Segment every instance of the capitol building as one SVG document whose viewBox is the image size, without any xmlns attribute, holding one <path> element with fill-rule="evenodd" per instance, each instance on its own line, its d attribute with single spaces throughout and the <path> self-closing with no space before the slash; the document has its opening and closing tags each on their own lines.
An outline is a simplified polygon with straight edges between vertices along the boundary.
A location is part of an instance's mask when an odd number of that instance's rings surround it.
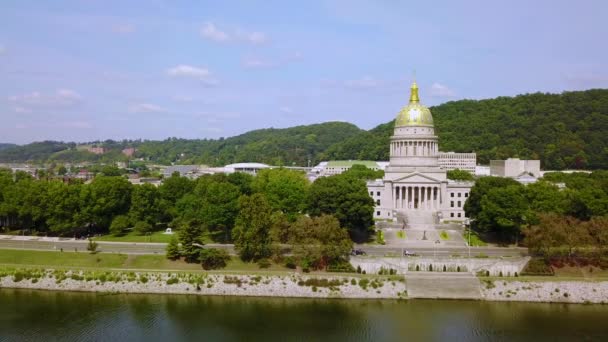
<svg viewBox="0 0 608 342">
<path fill-rule="evenodd" d="M 410 102 L 400 111 L 395 120 L 394 134 L 390 139 L 390 160 L 383 179 L 367 182 L 367 188 L 375 203 L 374 217 L 403 223 L 410 227 L 429 228 L 433 225 L 445 221 L 463 221 L 465 217 L 463 207 L 465 202 L 469 195 L 473 182 L 452 181 L 447 179 L 447 171 L 439 164 L 439 156 L 438 137 L 435 133 L 432 114 L 430 110 L 420 102 L 418 85 L 414 82 L 411 87 Z"/>
</svg>

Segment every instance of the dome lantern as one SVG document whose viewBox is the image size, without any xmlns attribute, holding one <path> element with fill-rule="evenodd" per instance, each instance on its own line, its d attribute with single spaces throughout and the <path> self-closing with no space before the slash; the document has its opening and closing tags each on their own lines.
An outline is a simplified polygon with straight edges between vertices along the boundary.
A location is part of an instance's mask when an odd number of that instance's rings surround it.
<svg viewBox="0 0 608 342">
<path fill-rule="evenodd" d="M 414 81 L 411 86 L 410 91 L 411 89 L 409 104 L 400 111 L 396 119 L 395 124 L 396 127 L 403 126 L 433 126 L 433 119 L 430 110 L 425 106 L 421 104 L 418 91 L 419 89 L 416 82 Z"/>
</svg>

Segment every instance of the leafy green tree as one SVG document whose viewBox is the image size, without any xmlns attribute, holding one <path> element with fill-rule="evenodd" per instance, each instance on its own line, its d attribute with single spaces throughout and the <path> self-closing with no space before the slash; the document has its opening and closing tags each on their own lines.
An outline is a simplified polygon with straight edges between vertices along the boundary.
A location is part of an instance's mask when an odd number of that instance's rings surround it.
<svg viewBox="0 0 608 342">
<path fill-rule="evenodd" d="M 464 170 L 456 169 L 454 170 L 448 170 L 447 173 L 447 178 L 452 180 L 469 181 L 474 181 L 475 179 L 473 175 L 469 172 Z"/>
<path fill-rule="evenodd" d="M 108 165 L 104 167 L 103 166 L 101 173 L 105 176 L 120 176 L 124 173 L 117 167 L 112 165 Z"/>
<path fill-rule="evenodd" d="M 149 222 L 145 221 L 140 221 L 136 222 L 133 228 L 136 233 L 140 235 L 144 235 L 152 232 L 154 227 Z"/>
<path fill-rule="evenodd" d="M 193 192 L 195 183 L 188 178 L 179 176 L 179 174 L 175 174 L 163 180 L 163 183 L 158 187 L 162 203 L 161 207 L 165 209 L 165 216 L 170 219 L 177 217 L 176 203 L 187 194 Z"/>
<path fill-rule="evenodd" d="M 120 177 L 115 177 L 97 176 L 89 185 L 85 186 L 81 192 L 81 218 L 83 222 L 89 222 L 105 232 L 108 228 L 114 216 L 127 214 L 131 200 L 132 185 L 124 178 Z"/>
<path fill-rule="evenodd" d="M 272 253 L 271 244 L 270 231 L 272 224 L 272 209 L 264 195 L 258 193 L 251 196 L 242 196 L 239 201 L 239 214 L 237 218 L 235 226 L 232 232 L 235 246 L 242 260 L 249 261 L 256 261 L 260 259 L 269 257 Z"/>
<path fill-rule="evenodd" d="M 88 241 L 87 250 L 92 254 L 93 254 L 97 253 L 98 243 L 91 239 L 88 239 Z"/>
<path fill-rule="evenodd" d="M 518 182 L 510 178 L 496 177 L 482 177 L 477 179 L 474 185 L 471 189 L 469 196 L 464 205 L 464 209 L 466 216 L 472 219 L 477 219 L 477 217 L 482 210 L 481 205 L 482 200 L 491 189 L 504 187 L 521 185 Z"/>
<path fill-rule="evenodd" d="M 80 211 L 80 193 L 82 189 L 82 185 L 77 183 L 69 185 L 65 183 L 57 181 L 52 181 L 47 183 L 47 189 L 45 197 L 46 206 L 46 223 L 50 232 L 62 235 L 72 234 L 83 227 L 83 222 L 79 220 L 78 212 Z"/>
<path fill-rule="evenodd" d="M 324 214 L 332 215 L 340 221 L 340 225 L 348 229 L 352 238 L 358 240 L 365 239 L 369 233 L 369 229 L 373 226 L 373 213 L 374 203 L 371 197 L 369 196 L 365 182 L 359 179 L 345 175 L 337 175 L 329 177 L 322 177 L 316 180 L 311 186 L 308 193 L 307 202 L 307 211 L 312 216 L 320 216 Z"/>
<path fill-rule="evenodd" d="M 306 195 L 309 183 L 303 172 L 289 170 L 282 168 L 276 169 L 266 169 L 259 171 L 252 184 L 254 191 L 264 194 L 272 208 L 282 212 L 293 218 L 304 209 Z"/>
<path fill-rule="evenodd" d="M 202 231 L 202 227 L 201 223 L 195 220 L 188 220 L 180 223 L 179 230 L 179 240 L 181 244 L 181 254 L 185 259 L 185 261 L 191 263 L 198 262 L 199 255 L 199 251 L 202 245 L 201 236 Z"/>
<path fill-rule="evenodd" d="M 160 194 L 158 188 L 151 184 L 142 184 L 133 188 L 129 213 L 130 220 L 133 222 L 143 221 L 153 225 L 157 223 L 160 219 L 163 211 Z"/>
<path fill-rule="evenodd" d="M 559 190 L 557 186 L 549 182 L 543 181 L 538 181 L 538 182 L 530 184 L 525 187 L 525 195 L 529 202 L 530 207 L 533 211 L 546 213 L 550 212 L 559 213 L 564 213 L 567 209 L 567 201 L 564 192 Z"/>
<path fill-rule="evenodd" d="M 200 254 L 199 259 L 204 270 L 211 270 L 218 269 L 226 267 L 227 262 L 230 260 L 230 256 L 227 251 L 223 249 L 213 248 L 205 248 L 200 250 Z"/>
<path fill-rule="evenodd" d="M 368 180 L 382 179 L 384 175 L 384 171 L 380 170 L 374 170 L 363 165 L 359 164 L 354 164 L 350 169 L 343 173 L 348 176 L 365 181 Z"/>
<path fill-rule="evenodd" d="M 180 259 L 181 255 L 177 238 L 173 236 L 170 241 L 167 245 L 166 250 L 166 257 L 171 260 L 175 260 Z"/>
<path fill-rule="evenodd" d="M 126 230 L 130 227 L 130 221 L 128 216 L 126 215 L 119 215 L 115 217 L 114 218 L 110 226 L 109 231 L 112 235 L 117 236 L 124 234 Z"/>
<path fill-rule="evenodd" d="M 290 226 L 289 241 L 293 248 L 293 254 L 301 267 L 306 268 L 323 269 L 334 262 L 347 259 L 353 245 L 346 229 L 340 227 L 339 221 L 334 217 L 330 215 L 324 215 L 317 217 L 312 217 L 302 216 Z"/>
<path fill-rule="evenodd" d="M 497 233 L 502 237 L 503 241 L 512 241 L 519 236 L 521 227 L 527 223 L 532 213 L 529 208 L 528 203 L 524 195 L 524 190 L 522 185 L 512 185 L 505 187 L 497 187 L 490 190 L 481 200 L 481 210 L 476 217 L 477 228 L 484 231 L 488 231 Z"/>
</svg>

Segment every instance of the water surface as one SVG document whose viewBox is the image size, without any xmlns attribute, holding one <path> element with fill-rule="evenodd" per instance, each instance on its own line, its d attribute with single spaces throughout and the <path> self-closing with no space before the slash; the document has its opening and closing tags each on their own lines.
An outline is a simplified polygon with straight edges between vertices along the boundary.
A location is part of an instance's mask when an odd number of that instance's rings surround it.
<svg viewBox="0 0 608 342">
<path fill-rule="evenodd" d="M 608 305 L 577 305 L 434 300 L 384 301 L 219 297 L 176 295 L 118 295 L 0 289 L 0 341 L 251 341 L 541 341 L 608 341 Z"/>
</svg>

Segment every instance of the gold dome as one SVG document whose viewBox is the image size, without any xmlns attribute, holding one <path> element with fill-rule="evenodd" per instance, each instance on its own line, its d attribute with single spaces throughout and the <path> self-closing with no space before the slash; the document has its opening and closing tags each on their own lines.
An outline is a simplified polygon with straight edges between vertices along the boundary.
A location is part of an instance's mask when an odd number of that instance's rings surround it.
<svg viewBox="0 0 608 342">
<path fill-rule="evenodd" d="M 411 92 L 409 104 L 402 109 L 399 113 L 397 117 L 395 122 L 395 126 L 429 125 L 433 126 L 433 119 L 430 110 L 425 106 L 420 103 L 418 92 L 418 87 L 416 83 L 417 82 L 413 82 L 411 88 Z"/>
</svg>

